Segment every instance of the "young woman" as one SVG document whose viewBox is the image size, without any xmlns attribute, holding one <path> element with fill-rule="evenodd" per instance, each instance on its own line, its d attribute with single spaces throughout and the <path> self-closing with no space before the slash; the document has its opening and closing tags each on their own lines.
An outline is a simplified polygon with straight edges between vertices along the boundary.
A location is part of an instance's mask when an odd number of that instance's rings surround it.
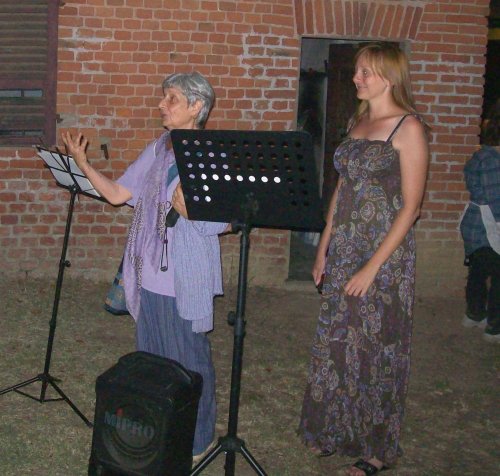
<svg viewBox="0 0 500 476">
<path fill-rule="evenodd" d="M 418 217 L 425 187 L 428 163 L 428 145 L 425 125 L 417 115 L 411 93 L 408 60 L 401 50 L 389 44 L 377 43 L 366 45 L 359 50 L 355 58 L 354 82 L 361 102 L 349 125 L 348 136 L 335 151 L 334 164 L 339 173 L 339 179 L 330 204 L 325 228 L 321 236 L 312 273 L 317 285 L 324 274 L 323 293 L 317 330 L 312 349 L 312 355 L 299 430 L 304 442 L 318 455 L 341 454 L 361 458 L 347 471 L 350 476 L 370 475 L 394 464 L 400 451 L 399 442 L 409 375 L 411 330 L 415 279 L 415 246 L 413 226 Z"/>
</svg>

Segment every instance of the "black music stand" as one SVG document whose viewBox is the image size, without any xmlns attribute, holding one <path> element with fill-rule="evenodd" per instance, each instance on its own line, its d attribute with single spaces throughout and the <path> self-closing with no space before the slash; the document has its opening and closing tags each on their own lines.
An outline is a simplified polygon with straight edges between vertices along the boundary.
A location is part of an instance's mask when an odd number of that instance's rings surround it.
<svg viewBox="0 0 500 476">
<path fill-rule="evenodd" d="M 234 334 L 230 402 L 227 434 L 219 439 L 217 444 L 192 471 L 191 476 L 197 475 L 204 469 L 222 452 L 226 453 L 225 476 L 233 476 L 235 469 L 235 453 L 239 451 L 258 475 L 266 476 L 265 472 L 246 447 L 245 442 L 237 436 L 237 430 L 242 367 L 243 345 L 246 323 L 244 319 L 246 298 L 248 257 L 251 227 L 263 227 L 318 231 L 324 227 L 311 136 L 305 132 L 276 132 L 212 130 L 173 130 L 171 136 L 188 213 L 190 219 L 232 223 L 233 231 L 241 231 L 237 303 L 236 312 L 231 311 L 228 316 L 228 323 L 234 326 Z"/>
<path fill-rule="evenodd" d="M 66 256 L 74 205 L 77 194 L 84 194 L 96 198 L 100 196 L 70 156 L 63 154 L 58 151 L 51 151 L 37 145 L 38 154 L 45 162 L 56 180 L 57 184 L 66 189 L 70 192 L 70 198 L 58 274 L 51 318 L 43 372 L 32 378 L 1 390 L 0 395 L 13 391 L 41 403 L 64 400 L 80 418 L 84 421 L 87 426 L 92 427 L 91 423 L 61 389 L 57 384 L 58 379 L 50 375 L 50 366 L 53 344 L 57 322 L 57 314 L 64 272 L 65 268 L 70 266 L 70 262 L 66 260 Z M 20 389 L 38 381 L 42 382 L 40 396 L 36 397 L 20 390 Z M 59 394 L 61 398 L 46 398 L 46 392 L 49 384 Z"/>
</svg>

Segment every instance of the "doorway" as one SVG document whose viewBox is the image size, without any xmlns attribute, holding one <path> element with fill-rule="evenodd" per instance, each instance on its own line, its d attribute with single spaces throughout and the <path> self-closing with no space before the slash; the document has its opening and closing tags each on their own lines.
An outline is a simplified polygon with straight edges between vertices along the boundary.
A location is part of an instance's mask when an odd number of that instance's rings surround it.
<svg viewBox="0 0 500 476">
<path fill-rule="evenodd" d="M 347 123 L 357 104 L 355 87 L 352 81 L 353 59 L 357 50 L 362 42 L 358 41 L 309 38 L 303 37 L 301 45 L 301 60 L 297 116 L 297 129 L 309 132 L 312 136 L 315 156 L 310 165 L 316 168 L 323 213 L 326 214 L 329 202 L 337 181 L 337 174 L 333 166 L 333 155 L 336 148 L 347 133 Z M 312 268 L 320 233 L 306 232 L 291 232 L 289 280 L 310 281 Z"/>
</svg>

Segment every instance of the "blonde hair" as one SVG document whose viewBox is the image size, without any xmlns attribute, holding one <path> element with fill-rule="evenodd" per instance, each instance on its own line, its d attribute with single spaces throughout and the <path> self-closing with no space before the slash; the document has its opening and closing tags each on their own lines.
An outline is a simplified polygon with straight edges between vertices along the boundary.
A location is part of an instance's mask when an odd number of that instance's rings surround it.
<svg viewBox="0 0 500 476">
<path fill-rule="evenodd" d="M 411 89 L 411 83 L 409 67 L 409 63 L 406 54 L 398 47 L 391 43 L 378 42 L 363 45 L 356 54 L 354 60 L 355 64 L 362 56 L 368 62 L 376 74 L 390 82 L 392 86 L 392 95 L 395 102 L 398 106 L 412 114 L 416 115 L 422 122 L 426 129 L 430 128 L 420 117 L 416 109 Z M 349 122 L 349 128 L 353 127 L 367 112 L 369 106 L 367 100 L 362 100 Z"/>
</svg>

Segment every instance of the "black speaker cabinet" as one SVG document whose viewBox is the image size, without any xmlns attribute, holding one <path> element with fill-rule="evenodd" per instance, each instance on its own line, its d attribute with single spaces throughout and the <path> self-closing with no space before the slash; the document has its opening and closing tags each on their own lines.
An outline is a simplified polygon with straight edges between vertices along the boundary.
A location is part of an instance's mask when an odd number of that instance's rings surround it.
<svg viewBox="0 0 500 476">
<path fill-rule="evenodd" d="M 136 352 L 122 356 L 116 364 L 96 379 L 96 404 L 91 454 L 89 464 L 89 476 L 184 476 L 191 473 L 193 441 L 199 400 L 201 395 L 202 381 L 201 375 L 187 370 L 175 361 L 144 352 Z"/>
</svg>

